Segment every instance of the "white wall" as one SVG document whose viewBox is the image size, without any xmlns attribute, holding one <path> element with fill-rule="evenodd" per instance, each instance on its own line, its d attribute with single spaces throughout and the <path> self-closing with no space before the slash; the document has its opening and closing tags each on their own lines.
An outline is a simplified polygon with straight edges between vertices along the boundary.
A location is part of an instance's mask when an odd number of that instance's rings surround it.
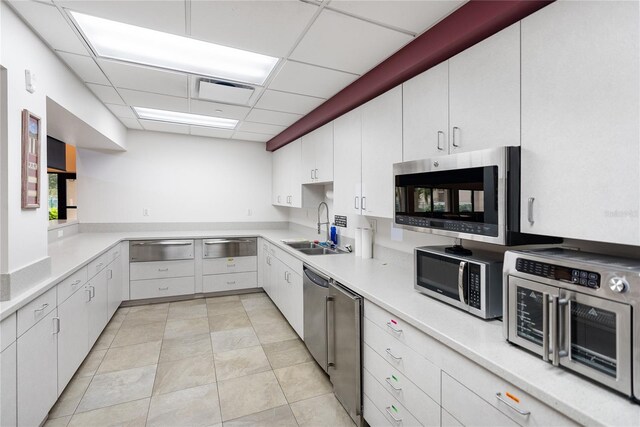
<svg viewBox="0 0 640 427">
<path fill-rule="evenodd" d="M 6 206 L 6 215 L 2 216 L 1 234 L 7 250 L 2 252 L 3 272 L 10 272 L 47 257 L 47 237 L 48 215 L 46 206 L 46 100 L 48 96 L 119 145 L 124 147 L 126 138 L 125 128 L 109 111 L 33 32 L 21 21 L 5 2 L 0 3 L 0 64 L 7 69 L 7 103 L 6 118 L 7 141 L 2 143 L 3 156 L 7 166 L 1 170 L 4 191 L 0 194 Z M 34 210 L 21 210 L 21 112 L 24 108 L 42 118 L 42 165 L 41 182 L 45 184 L 41 191 L 41 208 Z M 27 68 L 37 75 L 37 91 L 33 94 L 26 92 L 24 73 Z"/>
<path fill-rule="evenodd" d="M 78 219 L 83 223 L 166 222 L 220 222 L 287 221 L 286 210 L 271 206 L 271 153 L 266 151 L 263 143 L 216 139 L 185 135 L 130 130 L 127 137 L 128 152 L 101 152 L 79 148 L 77 157 Z M 142 216 L 145 208 L 149 209 L 149 216 Z"/>
</svg>

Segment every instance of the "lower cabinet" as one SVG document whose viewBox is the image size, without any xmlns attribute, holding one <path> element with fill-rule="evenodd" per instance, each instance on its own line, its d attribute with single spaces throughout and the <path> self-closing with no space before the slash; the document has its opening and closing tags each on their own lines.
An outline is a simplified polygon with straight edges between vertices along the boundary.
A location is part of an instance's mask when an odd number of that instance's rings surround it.
<svg viewBox="0 0 640 427">
<path fill-rule="evenodd" d="M 255 288 L 257 285 L 257 272 L 244 272 L 242 273 L 221 274 L 213 275 L 207 275 L 203 276 L 203 292 L 207 293 L 212 292 L 246 289 Z"/>
<path fill-rule="evenodd" d="M 88 304 L 88 345 L 90 349 L 98 338 L 108 322 L 108 302 L 107 291 L 108 281 L 107 277 L 108 269 L 103 269 L 98 274 L 88 281 L 85 290 L 89 290 L 90 300 Z"/>
<path fill-rule="evenodd" d="M 91 303 L 91 289 L 85 288 L 77 291 L 58 307 L 58 313 L 60 320 L 60 331 L 58 335 L 58 394 L 62 392 L 84 359 L 89 350 L 89 307 Z"/>
<path fill-rule="evenodd" d="M 17 400 L 16 391 L 17 363 L 16 342 L 14 342 L 0 353 L 0 426 L 13 426 L 17 424 Z"/>
<path fill-rule="evenodd" d="M 159 279 L 141 280 L 132 280 L 130 283 L 130 300 L 154 298 L 194 294 L 195 290 L 195 279 L 193 275 L 189 277 L 183 277 Z"/>
<path fill-rule="evenodd" d="M 57 310 L 54 309 L 17 339 L 17 421 L 19 426 L 36 426 L 40 425 L 57 399 L 58 395 L 57 374 L 58 326 Z"/>
<path fill-rule="evenodd" d="M 122 290 L 123 270 L 122 261 L 120 257 L 114 259 L 107 268 L 107 308 L 108 317 L 111 318 L 123 300 Z"/>
</svg>

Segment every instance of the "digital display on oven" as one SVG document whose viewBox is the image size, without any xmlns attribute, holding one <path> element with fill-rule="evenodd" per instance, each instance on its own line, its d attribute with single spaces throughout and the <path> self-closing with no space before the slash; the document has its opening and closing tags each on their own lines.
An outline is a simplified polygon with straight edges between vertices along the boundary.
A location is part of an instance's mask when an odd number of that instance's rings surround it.
<svg viewBox="0 0 640 427">
<path fill-rule="evenodd" d="M 522 272 L 533 275 L 561 281 L 595 289 L 600 288 L 601 275 L 595 272 L 556 265 L 535 261 L 523 258 L 517 258 L 516 263 L 516 270 Z"/>
</svg>

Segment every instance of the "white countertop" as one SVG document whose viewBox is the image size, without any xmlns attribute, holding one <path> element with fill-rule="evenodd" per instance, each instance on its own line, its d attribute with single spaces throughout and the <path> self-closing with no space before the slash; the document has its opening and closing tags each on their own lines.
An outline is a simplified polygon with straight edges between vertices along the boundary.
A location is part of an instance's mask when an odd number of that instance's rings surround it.
<svg viewBox="0 0 640 427">
<path fill-rule="evenodd" d="M 307 238 L 314 239 L 315 235 L 302 235 L 296 231 L 282 230 L 221 230 L 165 232 L 83 233 L 52 243 L 49 247 L 52 269 L 50 277 L 27 292 L 0 304 L 0 320 L 5 318 L 108 249 L 123 240 L 163 238 L 197 238 L 233 236 L 262 236 L 280 248 L 345 285 L 365 298 L 385 309 L 456 351 L 579 423 L 586 425 L 640 426 L 640 407 L 624 397 L 562 369 L 556 368 L 537 357 L 507 343 L 502 334 L 502 322 L 481 320 L 440 302 L 418 293 L 413 288 L 413 271 L 374 259 L 364 260 L 353 255 L 307 256 L 283 244 L 281 239 Z"/>
</svg>

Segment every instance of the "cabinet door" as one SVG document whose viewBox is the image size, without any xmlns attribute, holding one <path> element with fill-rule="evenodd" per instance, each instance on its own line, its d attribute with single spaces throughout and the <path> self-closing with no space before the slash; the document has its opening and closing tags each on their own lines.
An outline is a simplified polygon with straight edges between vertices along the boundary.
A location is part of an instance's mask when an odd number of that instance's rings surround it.
<svg viewBox="0 0 640 427">
<path fill-rule="evenodd" d="M 275 305 L 282 311 L 282 300 L 281 302 L 282 293 L 281 289 L 282 285 L 282 281 L 280 271 L 283 267 L 283 264 L 275 257 L 271 256 L 270 261 L 271 263 L 269 272 L 270 274 L 270 286 L 271 292 L 270 296 Z"/>
<path fill-rule="evenodd" d="M 85 287 L 76 292 L 58 307 L 58 313 L 60 320 L 60 331 L 58 335 L 58 359 L 57 363 L 58 373 L 58 394 L 62 392 L 84 359 L 89 350 L 88 333 L 89 335 L 88 322 L 88 310 L 91 294 L 91 290 Z"/>
<path fill-rule="evenodd" d="M 88 305 L 88 342 L 89 348 L 91 348 L 105 327 L 108 321 L 107 277 L 107 269 L 104 269 L 87 283 L 86 288 L 91 291 L 91 299 Z"/>
<path fill-rule="evenodd" d="M 286 189 L 285 194 L 285 205 L 293 207 L 302 207 L 303 203 L 302 192 L 301 169 L 301 139 L 297 139 L 284 147 L 286 160 L 285 166 L 285 172 L 286 180 L 285 185 Z"/>
<path fill-rule="evenodd" d="M 316 156 L 316 146 L 319 139 L 316 134 L 319 130 L 315 130 L 301 137 L 301 148 L 300 179 L 302 184 L 306 184 L 315 182 Z"/>
<path fill-rule="evenodd" d="M 403 96 L 403 161 L 418 160 L 448 154 L 449 150 L 448 135 L 448 110 L 449 106 L 448 93 L 448 61 L 446 61 L 402 84 Z"/>
<path fill-rule="evenodd" d="M 398 86 L 364 105 L 362 112 L 362 202 L 363 214 L 371 216 L 389 218 L 393 217 L 394 190 L 393 175 L 393 164 L 402 161 L 402 87 Z"/>
<path fill-rule="evenodd" d="M 319 134 L 316 142 L 315 153 L 316 166 L 315 175 L 315 182 L 329 182 L 333 181 L 334 163 L 333 165 L 334 139 L 334 125 L 332 121 L 331 123 L 326 124 L 315 131 Z"/>
<path fill-rule="evenodd" d="M 640 243 L 638 212 L 640 204 L 640 175 L 638 165 L 640 157 L 640 111 L 638 2 L 613 1 L 609 2 L 554 2 L 522 21 L 522 205 L 521 229 L 527 233 L 635 245 Z M 528 221 L 527 201 L 533 197 L 533 223 Z"/>
<path fill-rule="evenodd" d="M 303 312 L 303 287 L 302 276 L 283 264 L 283 272 L 287 272 L 283 277 L 283 310 L 281 309 L 287 320 L 299 336 L 303 339 L 303 329 L 304 325 Z"/>
<path fill-rule="evenodd" d="M 449 100 L 450 116 L 449 121 L 450 129 L 449 138 L 452 153 L 469 151 L 502 146 L 520 146 L 520 23 L 516 23 L 457 55 L 449 60 Z"/>
<path fill-rule="evenodd" d="M 18 426 L 38 426 L 45 418 L 47 414 L 58 398 L 57 373 L 57 329 L 56 320 L 57 311 L 55 309 L 17 339 L 17 400 Z"/>
<path fill-rule="evenodd" d="M 0 426 L 15 426 L 17 423 L 17 401 L 16 392 L 17 364 L 16 343 L 14 342 L 0 353 Z"/>
<path fill-rule="evenodd" d="M 351 216 L 361 214 L 361 191 L 360 187 L 362 179 L 361 172 L 362 138 L 362 123 L 361 118 L 362 108 L 358 108 L 341 116 L 334 121 L 334 144 L 336 148 L 334 152 L 334 210 L 336 214 Z M 348 218 L 348 224 L 353 222 L 353 218 Z"/>
<path fill-rule="evenodd" d="M 285 194 L 287 182 L 287 178 L 286 173 L 287 169 L 286 160 L 286 146 L 279 149 L 272 153 L 272 204 L 282 206 L 286 205 L 286 198 Z"/>
<path fill-rule="evenodd" d="M 122 264 L 120 258 L 118 258 L 111 263 L 107 268 L 107 290 L 108 310 L 107 315 L 109 320 L 113 316 L 122 301 Z"/>
</svg>

